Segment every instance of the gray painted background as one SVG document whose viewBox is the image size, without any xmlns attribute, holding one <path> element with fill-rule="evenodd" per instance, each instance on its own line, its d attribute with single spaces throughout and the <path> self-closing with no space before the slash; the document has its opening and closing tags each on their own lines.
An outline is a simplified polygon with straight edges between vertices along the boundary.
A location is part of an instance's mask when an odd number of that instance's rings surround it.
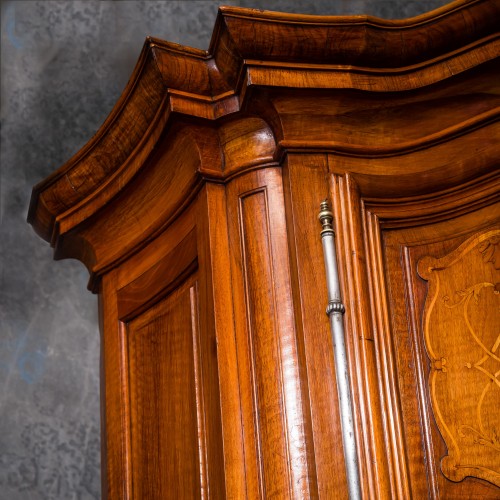
<svg viewBox="0 0 500 500">
<path fill-rule="evenodd" d="M 54 171 L 82 147 L 108 115 L 130 76 L 146 36 L 151 35 L 205 50 L 208 46 L 219 2 L 213 1 L 1 1 L 1 49 L 0 306 L 0 500 L 41 499 L 84 500 L 100 498 L 99 351 L 96 297 L 86 291 L 87 273 L 82 264 L 72 261 L 53 262 L 50 246 L 36 236 L 25 221 L 32 186 Z M 317 14 L 369 14 L 389 18 L 401 18 L 416 15 L 444 4 L 444 0 L 261 1 L 229 1 L 224 4 Z"/>
</svg>

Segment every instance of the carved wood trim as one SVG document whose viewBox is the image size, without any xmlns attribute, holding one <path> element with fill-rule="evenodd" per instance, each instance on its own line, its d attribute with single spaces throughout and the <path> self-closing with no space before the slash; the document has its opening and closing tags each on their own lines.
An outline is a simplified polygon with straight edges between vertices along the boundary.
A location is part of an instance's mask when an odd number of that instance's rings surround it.
<svg viewBox="0 0 500 500">
<path fill-rule="evenodd" d="M 402 425 L 397 374 L 398 370 L 394 356 L 393 336 L 387 301 L 385 278 L 386 272 L 382 258 L 382 229 L 387 226 L 392 227 L 407 210 L 404 197 L 398 205 L 396 199 L 388 212 L 382 204 L 381 217 L 377 213 L 379 206 L 376 201 L 366 203 L 350 173 L 343 176 L 331 176 L 334 211 L 336 222 L 343 288 L 346 292 L 346 317 L 351 370 L 353 381 L 357 379 L 358 404 L 361 424 L 360 435 L 367 454 L 385 452 L 377 461 L 379 468 L 373 473 L 379 480 L 378 485 L 369 487 L 371 492 L 378 491 L 377 495 L 382 497 L 388 492 L 402 498 L 409 497 L 411 490 L 406 453 L 407 446 Z M 467 194 L 461 202 L 459 215 L 474 212 L 478 207 L 486 209 L 495 197 L 490 175 L 486 199 L 481 198 L 487 181 L 474 183 L 462 189 Z M 451 196 L 443 199 L 435 192 L 433 198 L 441 201 L 430 205 L 417 198 L 414 204 L 415 220 L 405 220 L 403 227 L 434 223 L 443 203 L 451 203 Z M 369 340 L 371 350 L 356 345 L 355 338 Z M 431 472 L 429 479 L 431 490 L 437 492 L 437 487 Z M 422 420 L 422 424 L 430 433 L 430 425 L 427 417 Z M 385 472 L 389 475 L 386 484 L 379 482 Z M 371 422 L 372 418 L 382 426 L 377 429 Z M 377 375 L 370 375 L 371 366 L 375 367 Z M 370 303 L 370 309 L 358 308 Z M 365 380 L 371 380 L 370 384 L 363 386 Z M 365 290 L 369 290 L 369 295 L 365 298 Z M 388 468 L 384 473 L 383 462 Z M 428 441 L 427 449 L 433 449 Z M 451 189 L 451 193 L 456 193 L 457 189 Z M 371 428 L 371 437 L 367 430 Z"/>
<path fill-rule="evenodd" d="M 302 16 L 255 11 L 231 7 L 220 10 L 209 52 L 201 51 L 154 39 L 147 39 L 133 75 L 122 96 L 104 124 L 84 148 L 57 171 L 34 188 L 28 219 L 41 236 L 56 246 L 60 234 L 87 220 L 125 188 L 148 160 L 163 133 L 184 114 L 192 120 L 217 120 L 235 113 L 244 115 L 257 87 L 363 89 L 370 92 L 409 91 L 452 78 L 497 57 L 500 53 L 496 22 L 499 12 L 496 2 L 489 0 L 463 0 L 416 18 L 398 21 L 386 21 L 367 16 L 339 17 Z M 419 141 L 399 146 L 408 150 L 420 147 Z M 60 256 L 73 250 L 61 246 Z M 442 140 L 438 134 L 425 142 Z M 271 37 L 274 43 L 261 43 Z M 292 141 L 286 147 L 295 148 Z M 120 144 L 118 155 L 115 144 Z"/>
<path fill-rule="evenodd" d="M 369 302 L 364 243 L 362 239 L 363 225 L 359 192 L 354 181 L 349 175 L 342 176 L 330 175 L 330 181 L 339 263 L 339 272 L 346 311 L 344 317 L 346 333 L 346 346 L 354 395 L 353 402 L 354 412 L 358 417 L 357 430 L 358 455 L 360 459 L 360 474 L 364 481 L 362 485 L 362 496 L 368 498 L 383 498 L 391 491 L 397 491 L 394 471 L 390 471 L 389 458 L 386 453 L 384 424 L 382 418 L 383 413 L 378 384 L 378 366 Z"/>
<path fill-rule="evenodd" d="M 407 461 L 405 452 L 406 446 L 402 430 L 401 413 L 394 357 L 385 280 L 385 272 L 382 257 L 382 239 L 378 217 L 363 207 L 362 212 L 363 216 L 365 251 L 367 256 L 366 269 L 368 277 L 373 332 L 379 373 L 378 379 L 380 387 L 382 410 L 388 450 L 388 458 L 390 462 L 390 472 L 393 476 L 394 489 L 391 495 L 400 498 L 410 498 L 411 494 Z"/>
<path fill-rule="evenodd" d="M 385 203 L 375 199 L 362 199 L 364 219 L 364 237 L 367 255 L 367 270 L 369 278 L 374 330 L 378 349 L 377 359 L 382 369 L 381 384 L 381 393 L 384 400 L 384 414 L 389 417 L 385 431 L 392 446 L 391 454 L 401 462 L 392 470 L 403 472 L 401 479 L 407 489 L 404 498 L 410 494 L 424 494 L 417 489 L 423 486 L 415 480 L 416 469 L 411 470 L 413 476 L 404 478 L 404 470 L 411 474 L 407 464 L 409 450 L 400 418 L 403 414 L 399 402 L 400 385 L 405 383 L 398 374 L 399 368 L 407 373 L 408 365 L 398 367 L 393 352 L 397 342 L 404 343 L 405 339 L 395 340 L 407 327 L 410 331 L 414 368 L 418 393 L 417 397 L 419 413 L 417 419 L 422 429 L 421 433 L 425 458 L 422 462 L 425 466 L 429 491 L 432 497 L 439 498 L 440 492 L 434 466 L 433 424 L 426 401 L 428 386 L 425 376 L 427 369 L 422 364 L 424 346 L 419 337 L 418 313 L 415 309 L 413 284 L 416 271 L 412 267 L 408 245 L 401 246 L 398 258 L 391 247 L 385 247 L 386 258 L 393 262 L 400 261 L 404 279 L 398 279 L 398 288 L 392 290 L 392 301 L 404 296 L 406 307 L 410 308 L 406 318 L 393 317 L 389 319 L 387 303 L 387 287 L 385 279 L 391 271 L 386 268 L 381 253 L 383 238 L 382 231 L 394 228 L 400 229 L 407 228 L 410 235 L 413 228 L 424 225 L 435 225 L 435 230 L 430 235 L 439 234 L 438 226 L 446 223 L 448 227 L 447 234 L 457 236 L 468 233 L 473 220 L 482 220 L 485 228 L 499 218 L 495 203 L 498 183 L 496 174 L 459 188 L 452 188 L 444 192 L 442 197 L 438 192 L 430 196 L 411 199 L 389 200 Z M 456 216 L 462 223 L 454 223 L 453 219 L 441 217 L 440 210 L 442 206 L 457 207 Z M 410 205 L 413 209 L 413 218 L 403 220 Z M 431 243 L 433 238 L 423 241 L 419 232 L 418 245 Z M 452 198 L 453 193 L 457 197 L 454 204 Z M 416 244 L 409 239 L 407 245 Z M 470 221 L 465 223 L 464 216 Z"/>
</svg>

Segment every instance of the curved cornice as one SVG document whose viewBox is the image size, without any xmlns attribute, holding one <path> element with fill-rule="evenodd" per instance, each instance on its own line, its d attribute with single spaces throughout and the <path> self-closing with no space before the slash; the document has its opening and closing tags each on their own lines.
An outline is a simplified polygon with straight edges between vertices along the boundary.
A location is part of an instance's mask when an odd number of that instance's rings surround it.
<svg viewBox="0 0 500 500">
<path fill-rule="evenodd" d="M 62 167 L 34 188 L 28 219 L 41 236 L 55 245 L 60 231 L 58 220 L 71 218 L 79 223 L 87 219 L 121 191 L 144 164 L 157 144 L 163 131 L 180 115 L 211 122 L 243 110 L 250 88 L 263 87 L 357 89 L 369 92 L 401 92 L 428 86 L 498 57 L 500 46 L 497 24 L 500 17 L 500 3 L 495 0 L 457 1 L 432 12 L 406 20 L 389 21 L 367 16 L 312 16 L 277 13 L 223 6 L 219 11 L 209 51 L 197 50 L 151 38 L 147 39 L 131 79 L 110 115 L 89 143 Z"/>
<path fill-rule="evenodd" d="M 221 7 L 218 23 L 219 32 L 215 31 L 210 50 L 216 60 L 220 60 L 220 53 L 229 51 L 246 60 L 257 60 L 315 64 L 349 65 L 370 68 L 400 68 L 413 65 L 445 55 L 497 32 L 500 6 L 496 1 L 471 0 L 454 2 L 444 7 L 416 17 L 400 20 L 386 20 L 366 15 L 348 16 L 316 16 L 278 13 L 229 7 Z M 231 46 L 223 46 L 227 36 L 231 41 Z M 225 66 L 218 64 L 221 69 Z"/>
</svg>

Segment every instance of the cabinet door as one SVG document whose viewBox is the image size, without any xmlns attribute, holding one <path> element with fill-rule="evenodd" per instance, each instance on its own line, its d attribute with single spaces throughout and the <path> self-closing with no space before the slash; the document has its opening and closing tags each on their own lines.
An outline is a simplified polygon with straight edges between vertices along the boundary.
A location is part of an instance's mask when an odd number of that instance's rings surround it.
<svg viewBox="0 0 500 500">
<path fill-rule="evenodd" d="M 224 360 L 234 358 L 234 354 L 226 351 L 228 342 L 222 338 L 219 347 L 216 337 L 216 321 L 227 321 L 214 303 L 212 281 L 217 280 L 222 294 L 226 277 L 222 274 L 213 277 L 217 267 L 210 258 L 220 250 L 210 251 L 209 241 L 224 224 L 219 220 L 219 229 L 214 230 L 214 202 L 223 200 L 220 188 L 203 189 L 196 202 L 163 233 L 103 278 L 101 294 L 101 315 L 103 338 L 103 388 L 106 434 L 107 483 L 105 490 L 109 498 L 225 498 L 227 493 L 237 492 L 242 479 L 234 478 L 239 462 L 231 459 L 238 442 L 224 446 L 221 416 L 225 411 L 229 438 L 233 429 L 238 429 L 238 413 L 227 415 L 227 410 L 233 403 L 221 404 L 221 393 L 226 401 L 226 386 L 220 389 L 219 374 L 233 368 Z M 225 469 L 225 461 L 235 464 Z M 219 366 L 220 355 L 223 359 L 224 367 Z"/>
<path fill-rule="evenodd" d="M 394 372 L 387 377 L 397 390 L 398 401 L 394 405 L 394 412 L 399 412 L 401 452 L 405 454 L 410 487 L 415 497 L 459 499 L 482 498 L 498 498 L 500 494 L 500 297 L 500 206 L 497 202 L 456 217 L 451 214 L 435 222 L 404 228 L 387 228 L 367 211 L 367 227 L 375 235 L 380 230 L 381 251 L 380 264 L 384 269 L 388 298 L 388 330 L 381 334 L 390 336 L 386 345 L 394 351 Z M 376 257 L 372 251 L 372 265 L 377 268 Z M 379 285 L 383 285 L 384 277 L 380 274 Z M 374 306 L 377 300 L 374 292 Z"/>
<path fill-rule="evenodd" d="M 441 498 L 451 499 L 500 498 L 500 411 L 500 379 L 499 268 L 500 204 L 498 200 L 498 176 L 489 174 L 456 186 L 412 196 L 394 196 L 394 186 L 389 186 L 387 195 L 352 174 L 330 176 L 333 207 L 336 220 L 340 274 L 346 307 L 345 321 L 347 345 L 353 362 L 352 373 L 354 396 L 360 409 L 357 415 L 363 475 L 375 478 L 369 487 L 369 496 L 376 498 Z M 394 181 L 402 194 L 408 180 L 401 176 Z"/>
</svg>

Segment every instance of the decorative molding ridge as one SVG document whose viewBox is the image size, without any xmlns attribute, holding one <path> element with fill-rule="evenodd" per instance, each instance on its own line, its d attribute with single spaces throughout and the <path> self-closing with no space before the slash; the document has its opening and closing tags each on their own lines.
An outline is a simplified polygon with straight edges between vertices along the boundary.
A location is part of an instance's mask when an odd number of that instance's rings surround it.
<svg viewBox="0 0 500 500">
<path fill-rule="evenodd" d="M 362 66 L 374 68 L 394 68 L 405 67 L 444 55 L 492 34 L 499 33 L 497 20 L 500 13 L 500 5 L 494 0 L 462 0 L 412 18 L 397 20 L 387 20 L 366 15 L 348 16 L 319 16 L 281 13 L 234 7 L 221 7 L 209 51 L 218 60 L 220 52 L 226 51 L 224 30 L 230 38 L 234 61 L 236 55 L 245 60 L 250 59 L 314 64 L 328 61 L 332 64 Z"/>
<path fill-rule="evenodd" d="M 131 78 L 117 104 L 96 134 L 74 157 L 33 189 L 28 219 L 39 235 L 55 244 L 58 218 L 82 209 L 79 219 L 84 220 L 118 193 L 141 168 L 155 147 L 163 131 L 180 115 L 210 122 L 241 111 L 254 86 L 284 86 L 280 72 L 295 72 L 299 78 L 287 80 L 287 86 L 318 88 L 320 79 L 327 88 L 362 88 L 361 83 L 367 79 L 374 82 L 365 91 L 403 91 L 433 84 L 499 56 L 497 20 L 500 16 L 500 4 L 493 0 L 464 0 L 414 18 L 393 21 L 364 16 L 313 16 L 277 13 L 232 7 L 222 7 L 219 12 L 209 50 L 194 49 L 148 37 Z M 432 81 L 422 82 L 418 75 L 423 66 L 436 67 Z"/>
</svg>

